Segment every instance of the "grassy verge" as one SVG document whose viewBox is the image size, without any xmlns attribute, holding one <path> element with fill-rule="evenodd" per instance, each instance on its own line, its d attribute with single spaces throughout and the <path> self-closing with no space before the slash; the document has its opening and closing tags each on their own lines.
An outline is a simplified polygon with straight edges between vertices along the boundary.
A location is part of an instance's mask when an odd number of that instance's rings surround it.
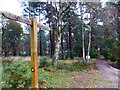
<svg viewBox="0 0 120 90">
<path fill-rule="evenodd" d="M 57 68 L 52 67 L 51 64 L 51 60 L 50 59 L 45 61 L 46 60 L 41 61 L 44 62 L 40 64 L 40 61 L 39 63 L 39 87 L 44 88 L 80 88 L 84 87 L 83 88 L 87 87 L 88 88 L 93 87 L 91 88 L 96 88 L 100 80 L 98 73 L 94 64 L 92 65 L 84 65 L 81 63 L 73 60 L 58 60 L 58 64 Z M 3 88 L 30 88 L 31 86 L 31 73 L 30 62 L 20 61 L 14 61 L 10 62 L 2 62 L 4 63 L 3 66 Z M 42 64 L 42 67 L 40 67 L 41 66 Z"/>
<path fill-rule="evenodd" d="M 91 58 L 90 61 L 96 61 L 96 58 Z"/>
</svg>

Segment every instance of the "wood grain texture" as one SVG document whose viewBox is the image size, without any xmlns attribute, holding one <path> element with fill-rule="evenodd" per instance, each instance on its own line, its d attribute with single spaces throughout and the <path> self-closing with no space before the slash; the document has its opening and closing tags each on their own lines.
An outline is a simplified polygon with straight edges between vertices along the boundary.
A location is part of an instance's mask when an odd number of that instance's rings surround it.
<svg viewBox="0 0 120 90">
<path fill-rule="evenodd" d="M 5 11 L 3 11 L 2 14 L 3 16 L 9 19 L 17 21 L 30 25 L 32 25 L 32 24 L 31 20 L 18 16 Z M 45 30 L 52 31 L 52 29 L 50 27 L 37 23 L 37 27 Z"/>
<path fill-rule="evenodd" d="M 30 41 L 31 47 L 31 68 L 34 69 L 34 72 L 30 72 L 32 73 L 32 88 L 38 88 L 38 47 L 37 34 L 37 20 L 33 18 L 31 20 L 32 23 L 30 33 L 30 37 L 31 43 Z"/>
</svg>

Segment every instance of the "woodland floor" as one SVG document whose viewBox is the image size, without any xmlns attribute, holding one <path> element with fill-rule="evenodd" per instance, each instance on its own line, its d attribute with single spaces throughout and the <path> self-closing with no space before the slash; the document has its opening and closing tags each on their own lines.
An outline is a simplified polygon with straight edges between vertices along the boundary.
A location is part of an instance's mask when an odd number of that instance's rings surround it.
<svg viewBox="0 0 120 90">
<path fill-rule="evenodd" d="M 39 69 L 40 76 L 38 77 L 45 77 L 49 79 L 47 79 L 49 84 L 53 86 L 55 88 L 120 88 L 120 82 L 118 82 L 119 78 L 118 76 L 120 75 L 119 70 L 114 68 L 110 66 L 108 61 L 106 60 L 97 60 L 96 59 L 95 64 L 97 68 L 90 69 L 86 70 L 88 69 L 81 71 L 69 71 L 69 72 L 65 70 L 59 70 L 56 72 L 49 72 L 42 69 Z M 16 57 L 15 60 L 30 61 L 30 57 Z M 63 60 L 59 62 L 63 62 L 69 64 L 73 63 L 73 60 Z M 77 62 L 77 60 L 74 60 L 74 62 Z M 12 56 L 11 59 L 13 58 Z"/>
<path fill-rule="evenodd" d="M 75 80 L 77 84 L 77 86 L 75 87 L 80 88 L 119 88 L 120 90 L 120 79 L 119 81 L 120 77 L 119 79 L 120 72 L 119 74 L 120 70 L 114 68 L 109 65 L 110 63 L 108 61 L 104 60 L 98 60 L 94 62 L 96 63 L 95 64 L 98 69 L 99 70 L 96 70 L 92 69 L 94 70 L 85 71 L 84 70 L 83 75 L 77 76 L 76 75 Z"/>
</svg>

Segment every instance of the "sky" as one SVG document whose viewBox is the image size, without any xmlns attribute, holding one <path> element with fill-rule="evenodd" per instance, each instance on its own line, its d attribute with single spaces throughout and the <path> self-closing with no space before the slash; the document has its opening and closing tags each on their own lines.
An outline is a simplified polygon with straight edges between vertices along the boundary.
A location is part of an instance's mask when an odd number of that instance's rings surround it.
<svg viewBox="0 0 120 90">
<path fill-rule="evenodd" d="M 18 1 L 19 0 L 0 0 L 0 11 L 6 11 L 17 15 L 21 15 L 22 11 L 22 7 L 21 9 L 20 4 Z M 102 0 L 100 1 L 104 1 L 104 2 L 108 0 Z"/>
<path fill-rule="evenodd" d="M 21 15 L 22 11 L 22 8 L 20 8 L 20 2 L 19 4 L 18 0 L 0 0 L 0 11 L 6 11 L 17 15 Z"/>
<path fill-rule="evenodd" d="M 20 2 L 19 4 L 18 0 L 0 0 L 0 11 L 6 11 L 16 15 L 21 16 L 22 14 L 22 8 L 20 6 Z M 104 2 L 108 0 L 100 0 L 103 2 L 104 1 L 103 5 L 104 3 L 106 3 Z M 21 23 L 19 23 L 23 25 L 22 26 L 24 29 L 24 24 Z M 43 23 L 45 22 L 40 22 Z"/>
<path fill-rule="evenodd" d="M 19 0 L 0 0 L 0 11 L 6 11 L 16 15 L 21 16 L 22 14 L 22 9 L 19 2 L 17 1 Z M 101 0 L 102 3 L 103 1 L 103 7 L 105 3 L 105 2 L 109 0 Z M 22 26 L 24 29 L 24 24 L 21 23 L 19 23 L 23 25 Z M 40 22 L 43 23 L 45 22 Z"/>
</svg>

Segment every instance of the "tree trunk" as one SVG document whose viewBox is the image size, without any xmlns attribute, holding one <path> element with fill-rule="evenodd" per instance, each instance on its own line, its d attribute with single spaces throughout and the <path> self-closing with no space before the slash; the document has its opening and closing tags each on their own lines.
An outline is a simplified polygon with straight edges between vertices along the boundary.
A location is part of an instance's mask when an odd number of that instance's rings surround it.
<svg viewBox="0 0 120 90">
<path fill-rule="evenodd" d="M 42 38 L 41 34 L 42 36 L 41 31 L 39 28 L 40 32 L 39 30 L 40 36 L 40 56 L 44 55 L 43 54 L 42 45 Z"/>
<path fill-rule="evenodd" d="M 87 63 L 86 62 L 85 55 L 85 37 L 84 32 L 83 19 L 83 13 L 82 8 L 82 4 L 80 4 L 80 8 L 81 16 L 82 30 L 82 45 L 83 57 L 83 64 Z"/>
<path fill-rule="evenodd" d="M 89 53 L 90 54 L 91 42 L 91 24 L 89 27 L 89 35 L 88 39 L 89 38 L 88 44 L 88 48 L 87 57 L 88 62 L 90 58 L 89 55 L 90 57 Z"/>
<path fill-rule="evenodd" d="M 52 26 L 53 31 L 51 33 L 51 58 L 53 56 L 54 52 L 55 48 L 54 50 L 55 45 L 53 44 L 55 44 L 54 39 L 54 22 L 53 13 L 52 0 L 51 1 L 51 14 Z"/>
<path fill-rule="evenodd" d="M 51 26 L 53 26 L 52 39 L 52 47 L 53 51 L 52 56 L 54 54 L 55 48 L 55 44 L 54 31 L 54 24 Z"/>
<path fill-rule="evenodd" d="M 73 59 L 72 46 L 72 31 L 71 33 L 72 30 L 71 23 L 69 23 L 69 46 L 70 54 L 70 58 Z"/>
<path fill-rule="evenodd" d="M 60 7 L 58 18 L 58 34 L 56 40 L 55 50 L 52 63 L 55 68 L 57 65 L 57 61 L 59 58 L 59 53 L 61 40 L 61 34 L 62 36 L 61 29 L 62 31 L 61 24 L 62 26 L 61 17 L 62 7 L 61 0 L 60 1 L 59 3 Z"/>
<path fill-rule="evenodd" d="M 42 32 L 40 28 L 39 28 L 40 40 L 40 56 L 44 55 L 43 54 L 42 47 L 42 35 L 41 37 L 42 33 Z M 40 22 L 40 11 L 39 12 L 39 24 Z M 40 7 L 38 8 L 40 9 Z"/>
<path fill-rule="evenodd" d="M 69 41 L 68 37 L 68 33 L 66 31 L 66 49 L 67 53 L 66 51 L 66 57 L 64 58 L 68 58 L 68 53 L 69 45 L 68 41 Z"/>
<path fill-rule="evenodd" d="M 83 63 L 85 60 L 85 42 L 84 29 L 82 24 L 82 44 L 83 56 L 83 61 L 84 59 Z"/>
<path fill-rule="evenodd" d="M 52 59 L 53 53 L 53 47 L 52 44 L 53 46 L 52 36 L 52 32 L 50 30 L 50 55 Z"/>
<path fill-rule="evenodd" d="M 16 43 L 13 43 L 13 48 L 12 46 L 13 52 L 13 56 L 16 56 L 17 52 L 16 48 L 17 50 Z"/>
<path fill-rule="evenodd" d="M 64 59 L 64 53 L 63 48 L 64 50 L 63 43 L 63 36 L 61 36 L 61 51 L 62 59 Z M 62 29 L 61 32 L 62 34 Z M 61 27 L 62 27 L 62 26 L 61 25 Z"/>
<path fill-rule="evenodd" d="M 61 37 L 62 33 L 60 32 L 61 30 L 60 21 L 57 23 L 59 23 L 58 28 L 59 32 L 58 30 L 57 40 L 56 43 L 55 50 L 53 58 L 53 62 L 52 63 L 55 68 L 57 65 L 57 61 L 59 58 L 59 53 L 60 47 Z"/>
<path fill-rule="evenodd" d="M 13 56 L 16 56 L 16 49 L 14 47 L 13 52 Z"/>
</svg>

